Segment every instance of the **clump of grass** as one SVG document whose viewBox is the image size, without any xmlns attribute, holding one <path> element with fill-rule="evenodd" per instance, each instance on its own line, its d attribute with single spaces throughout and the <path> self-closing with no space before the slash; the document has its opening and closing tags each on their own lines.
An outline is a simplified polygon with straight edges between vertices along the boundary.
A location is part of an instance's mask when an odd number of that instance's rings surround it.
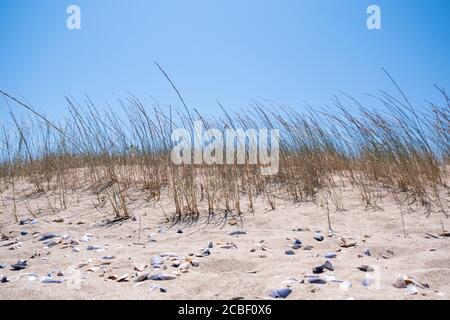
<svg viewBox="0 0 450 320">
<path fill-rule="evenodd" d="M 414 108 L 399 88 L 400 99 L 383 91 L 372 98 L 383 106 L 383 112 L 364 105 L 346 94 L 334 98 L 335 112 L 308 107 L 308 111 L 304 113 L 267 101 L 253 101 L 250 109 L 237 113 L 229 112 L 219 103 L 224 115 L 209 118 L 186 106 L 178 91 L 184 110 L 157 105 L 147 108 L 133 94 L 117 101 L 121 111 L 98 109 L 87 96 L 82 104 L 72 98 L 66 98 L 70 117 L 57 125 L 26 103 L 0 90 L 9 108 L 24 107 L 30 112 L 29 117 L 20 120 L 10 111 L 11 123 L 2 124 L 2 136 L 0 142 L 0 190 L 12 189 L 15 219 L 19 220 L 16 204 L 18 197 L 16 187 L 18 181 L 25 181 L 34 187 L 34 194 L 56 194 L 58 202 L 48 204 L 52 212 L 67 209 L 68 199 L 79 189 L 89 189 L 96 197 L 95 207 L 112 212 L 114 219 L 126 219 L 134 215 L 130 207 L 130 189 L 145 195 L 146 201 L 159 201 L 163 192 L 171 195 L 175 207 L 170 219 L 175 222 L 185 219 L 198 219 L 203 211 L 210 217 L 219 212 L 229 215 L 238 215 L 254 210 L 254 200 L 263 197 L 270 209 L 276 209 L 276 199 L 281 197 L 296 201 L 316 201 L 327 210 L 329 228 L 332 229 L 330 209 L 344 210 L 339 188 L 347 184 L 358 190 L 362 203 L 368 207 L 377 208 L 385 195 L 392 195 L 401 207 L 417 204 L 429 213 L 433 207 L 447 213 L 448 202 L 442 195 L 448 188 L 447 168 L 450 160 L 449 127 L 450 100 L 444 89 L 438 88 L 444 99 L 442 107 L 431 102 L 426 108 Z M 280 164 L 278 174 L 271 176 L 261 176 L 259 169 L 262 164 L 228 165 L 213 164 L 173 165 L 170 156 L 173 145 L 171 138 L 173 130 L 180 127 L 192 130 L 197 119 L 207 128 L 228 129 L 275 128 L 280 130 Z M 33 209 L 27 201 L 26 206 L 30 212 L 40 212 L 40 208 Z"/>
</svg>

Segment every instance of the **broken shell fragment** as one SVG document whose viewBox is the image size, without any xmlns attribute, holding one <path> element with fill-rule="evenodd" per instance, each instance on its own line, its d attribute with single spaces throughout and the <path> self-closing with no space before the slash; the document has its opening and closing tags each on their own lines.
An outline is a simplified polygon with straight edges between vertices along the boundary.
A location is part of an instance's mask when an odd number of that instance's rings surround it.
<svg viewBox="0 0 450 320">
<path fill-rule="evenodd" d="M 180 266 L 181 262 L 178 260 L 173 260 L 172 263 L 172 267 L 175 267 L 176 268 Z"/>
<path fill-rule="evenodd" d="M 177 276 L 172 274 L 157 274 L 149 277 L 150 280 L 156 281 L 160 281 L 173 280 L 177 278 Z"/>
<path fill-rule="evenodd" d="M 190 260 L 191 265 L 195 267 L 198 267 L 200 264 L 200 262 L 196 260 L 192 260 L 191 262 Z"/>
<path fill-rule="evenodd" d="M 373 268 L 367 265 L 362 265 L 358 267 L 357 267 L 360 271 L 367 272 L 373 272 L 374 270 Z"/>
<path fill-rule="evenodd" d="M 312 270 L 314 274 L 318 274 L 323 273 L 325 268 L 324 265 L 322 265 L 320 266 L 314 267 L 313 270 Z"/>
<path fill-rule="evenodd" d="M 129 276 L 129 275 L 130 274 L 126 273 L 122 275 L 117 278 L 116 282 L 123 282 L 127 281 L 127 280 Z"/>
<path fill-rule="evenodd" d="M 12 270 L 16 270 L 16 271 L 25 269 L 28 266 L 27 261 L 28 260 L 20 260 L 18 261 L 17 262 L 17 263 L 11 265 Z"/>
<path fill-rule="evenodd" d="M 292 293 L 292 289 L 288 288 L 281 288 L 283 289 L 279 289 L 272 291 L 269 295 L 271 296 L 269 297 L 278 298 L 286 298 Z"/>
<path fill-rule="evenodd" d="M 295 255 L 295 252 L 294 251 L 290 249 L 291 250 L 286 250 L 285 253 L 287 255 Z"/>
<path fill-rule="evenodd" d="M 330 271 L 334 271 L 334 268 L 330 261 L 326 261 L 323 266 L 324 268 Z"/>
</svg>

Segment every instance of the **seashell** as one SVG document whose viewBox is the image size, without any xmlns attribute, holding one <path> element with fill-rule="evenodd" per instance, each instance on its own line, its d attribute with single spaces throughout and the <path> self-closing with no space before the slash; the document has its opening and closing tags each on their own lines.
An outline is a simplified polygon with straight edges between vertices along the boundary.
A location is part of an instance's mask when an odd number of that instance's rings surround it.
<svg viewBox="0 0 450 320">
<path fill-rule="evenodd" d="M 148 266 L 144 263 L 134 263 L 134 270 L 138 271 L 142 271 L 146 269 L 145 268 Z"/>
<path fill-rule="evenodd" d="M 413 285 L 409 284 L 411 285 L 407 285 L 405 289 L 407 294 L 409 295 L 413 295 L 418 294 L 418 292 L 417 288 Z"/>
<path fill-rule="evenodd" d="M 241 230 L 235 230 L 231 232 L 227 235 L 233 236 L 236 235 L 236 236 L 248 234 L 245 231 Z"/>
<path fill-rule="evenodd" d="M 22 219 L 21 221 L 20 219 L 19 225 L 35 224 L 39 221 L 36 219 Z"/>
<path fill-rule="evenodd" d="M 177 278 L 177 276 L 172 274 L 157 274 L 149 277 L 150 280 L 156 281 L 160 281 L 173 280 Z"/>
<path fill-rule="evenodd" d="M 57 218 L 53 220 L 52 221 L 52 222 L 59 223 L 63 223 L 64 221 L 64 219 L 60 217 Z"/>
<path fill-rule="evenodd" d="M 129 276 L 130 275 L 126 273 L 122 275 L 117 278 L 116 282 L 122 282 L 127 281 L 127 279 Z"/>
<path fill-rule="evenodd" d="M 314 234 L 314 239 L 320 242 L 324 240 L 324 237 L 320 234 L 316 234 L 315 236 Z"/>
<path fill-rule="evenodd" d="M 200 262 L 196 260 L 192 260 L 191 262 L 190 260 L 191 265 L 195 267 L 198 267 L 200 264 Z"/>
<path fill-rule="evenodd" d="M 6 268 L 6 265 L 1 263 L 0 264 L 0 269 Z"/>
<path fill-rule="evenodd" d="M 88 265 L 89 265 L 90 262 L 86 261 L 87 262 L 81 262 L 76 265 L 77 269 L 80 269 Z"/>
<path fill-rule="evenodd" d="M 324 256 L 326 259 L 332 259 L 336 258 L 337 254 L 336 253 L 328 252 L 329 253 L 325 253 Z"/>
<path fill-rule="evenodd" d="M 142 282 L 146 280 L 148 280 L 149 276 L 149 273 L 145 273 L 143 274 L 138 276 L 134 281 L 137 282 Z"/>
<path fill-rule="evenodd" d="M 0 275 L 0 283 L 6 283 L 10 281 L 8 279 L 7 276 L 3 275 Z"/>
<path fill-rule="evenodd" d="M 350 290 L 350 289 L 352 286 L 351 282 L 347 281 L 343 281 L 340 285 L 341 286 L 339 286 L 341 290 L 346 291 Z"/>
<path fill-rule="evenodd" d="M 371 252 L 370 249 L 365 249 L 363 253 L 363 254 L 367 256 L 371 256 Z"/>
<path fill-rule="evenodd" d="M 182 229 L 178 229 L 177 232 L 178 234 L 182 234 L 183 233 Z"/>
<path fill-rule="evenodd" d="M 172 263 L 172 267 L 173 267 L 177 268 L 181 263 L 179 260 L 173 260 Z"/>
<path fill-rule="evenodd" d="M 141 281 L 143 282 L 139 282 L 134 285 L 133 284 L 133 288 L 136 288 L 141 286 L 145 284 L 145 282 Z"/>
<path fill-rule="evenodd" d="M 407 286 L 406 279 L 408 278 L 405 276 L 399 276 L 394 282 L 392 285 L 396 288 L 401 289 L 405 289 Z"/>
<path fill-rule="evenodd" d="M 178 255 L 174 253 L 163 253 L 158 256 L 162 257 L 178 257 Z"/>
<path fill-rule="evenodd" d="M 167 289 L 163 287 L 159 286 L 151 286 L 149 290 L 149 292 L 151 292 L 155 290 L 159 289 L 159 291 L 164 293 L 167 292 Z"/>
<path fill-rule="evenodd" d="M 107 260 L 111 260 L 115 259 L 115 256 L 109 255 L 111 256 L 103 256 L 102 259 Z"/>
<path fill-rule="evenodd" d="M 258 251 L 254 248 L 253 248 L 249 251 L 251 252 L 253 252 L 251 253 Z"/>
<path fill-rule="evenodd" d="M 106 247 L 101 245 L 88 245 L 87 248 L 88 251 L 97 251 L 95 252 L 105 251 L 106 249 Z"/>
<path fill-rule="evenodd" d="M 374 270 L 373 268 L 367 265 L 362 265 L 358 267 L 357 267 L 360 271 L 367 272 L 373 272 Z"/>
<path fill-rule="evenodd" d="M 86 234 L 85 235 L 84 234 L 80 240 L 80 242 L 90 242 L 92 237 L 92 235 Z"/>
<path fill-rule="evenodd" d="M 120 276 L 113 274 L 115 275 L 111 275 L 107 277 L 107 279 L 111 280 L 115 280 L 114 281 L 118 279 L 119 277 Z"/>
<path fill-rule="evenodd" d="M 12 264 L 11 266 L 12 270 L 21 270 L 25 269 L 28 265 L 27 264 L 27 260 L 18 260 L 16 264 Z"/>
<path fill-rule="evenodd" d="M 323 265 L 313 268 L 313 270 L 312 270 L 314 274 L 319 274 L 324 272 L 325 267 L 326 266 Z"/>
<path fill-rule="evenodd" d="M 76 247 L 75 247 L 71 250 L 74 252 L 80 252 L 81 251 L 80 248 Z"/>
<path fill-rule="evenodd" d="M 211 249 L 212 247 L 213 249 L 213 242 L 211 241 L 209 242 L 207 247 Z"/>
<path fill-rule="evenodd" d="M 294 239 L 296 240 L 293 240 L 292 244 L 295 245 L 300 245 L 303 243 L 298 239 Z"/>
<path fill-rule="evenodd" d="M 80 244 L 80 242 L 76 240 L 71 240 L 70 245 L 72 245 L 76 246 Z"/>
<path fill-rule="evenodd" d="M 49 276 L 44 276 L 46 277 L 42 277 L 40 281 L 41 283 L 50 284 L 55 284 L 62 283 L 62 281 L 61 280 L 53 279 L 53 278 Z"/>
<path fill-rule="evenodd" d="M 319 276 L 315 276 L 313 275 L 311 276 L 307 276 L 307 281 L 311 284 L 326 284 L 327 282 L 327 281 Z"/>
<path fill-rule="evenodd" d="M 25 236 L 29 234 L 27 231 L 20 231 L 21 236 Z"/>
<path fill-rule="evenodd" d="M 340 246 L 344 248 L 348 248 L 356 246 L 357 242 L 346 242 L 348 241 L 344 238 L 339 239 L 341 240 Z"/>
<path fill-rule="evenodd" d="M 304 247 L 304 251 L 305 250 L 309 251 L 313 249 L 314 247 L 310 245 L 308 245 Z"/>
<path fill-rule="evenodd" d="M 302 245 L 294 244 L 296 245 L 292 245 L 291 248 L 295 250 L 299 249 L 303 246 Z"/>
<path fill-rule="evenodd" d="M 57 235 L 53 233 L 47 233 L 45 234 L 44 234 L 40 237 L 38 239 L 39 241 L 43 241 L 57 237 Z"/>
<path fill-rule="evenodd" d="M 43 241 L 45 242 L 42 243 L 48 247 L 56 246 L 57 245 L 61 243 L 62 241 L 62 239 L 60 238 L 56 238 L 52 240 Z"/>
<path fill-rule="evenodd" d="M 394 252 L 390 250 L 387 250 L 385 251 L 380 254 L 383 259 L 390 259 L 394 256 Z"/>
<path fill-rule="evenodd" d="M 191 263 L 189 262 L 185 262 L 183 263 L 179 266 L 180 270 L 188 270 L 191 265 Z"/>
<path fill-rule="evenodd" d="M 64 240 L 68 240 L 70 237 L 71 236 L 67 234 L 63 234 L 65 235 L 62 235 L 62 239 Z"/>
<path fill-rule="evenodd" d="M 287 255 L 295 255 L 295 252 L 293 250 L 289 249 L 290 250 L 286 250 L 285 253 Z"/>
<path fill-rule="evenodd" d="M 203 256 L 209 256 L 211 254 L 209 249 L 207 248 L 203 250 L 202 253 Z"/>
<path fill-rule="evenodd" d="M 326 261 L 323 266 L 324 268 L 330 271 L 334 271 L 334 268 L 330 261 Z"/>
<path fill-rule="evenodd" d="M 270 292 L 269 296 L 275 298 L 286 298 L 292 293 L 292 289 L 290 288 L 281 288 L 283 289 L 278 289 L 271 292 Z"/>
</svg>

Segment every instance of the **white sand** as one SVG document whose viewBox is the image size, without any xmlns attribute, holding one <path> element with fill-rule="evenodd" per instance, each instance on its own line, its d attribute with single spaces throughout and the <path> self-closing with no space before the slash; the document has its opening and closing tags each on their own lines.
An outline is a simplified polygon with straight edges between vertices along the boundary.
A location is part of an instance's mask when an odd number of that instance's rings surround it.
<svg viewBox="0 0 450 320">
<path fill-rule="evenodd" d="M 101 223 L 111 216 L 106 209 L 98 211 L 93 207 L 93 195 L 79 195 L 79 200 L 70 204 L 70 209 L 53 214 L 45 205 L 45 201 L 40 197 L 42 213 L 37 224 L 19 226 L 12 218 L 12 201 L 8 194 L 3 194 L 4 207 L 0 211 L 0 233 L 11 238 L 0 242 L 0 262 L 7 265 L 0 273 L 8 277 L 10 282 L 0 284 L 0 299 L 230 299 L 238 296 L 247 299 L 268 298 L 271 290 L 291 285 L 293 291 L 289 299 L 448 299 L 450 292 L 450 247 L 448 238 L 427 238 L 426 233 L 442 234 L 442 224 L 450 230 L 449 220 L 439 213 L 433 213 L 428 217 L 418 210 L 404 215 L 408 236 L 404 238 L 399 208 L 387 197 L 382 204 L 383 211 L 366 210 L 359 203 L 357 195 L 351 191 L 345 191 L 344 196 L 345 211 L 333 213 L 331 217 L 336 236 L 328 237 L 326 211 L 311 203 L 295 204 L 278 200 L 276 211 L 268 211 L 263 200 L 258 200 L 255 213 L 245 213 L 243 226 L 229 226 L 217 217 L 216 223 L 205 224 L 205 220 L 189 225 L 177 225 L 161 234 L 157 231 L 165 227 L 163 210 L 159 204 L 134 209 L 135 221 L 130 220 L 106 226 Z M 155 273 L 150 266 L 150 257 L 166 252 L 172 252 L 182 256 L 199 253 L 212 240 L 214 245 L 208 257 L 194 258 L 201 263 L 197 268 L 191 266 L 188 273 L 181 273 L 174 281 L 146 281 L 136 289 L 134 263 L 148 264 L 144 272 Z M 317 266 L 325 262 L 323 253 L 337 251 L 337 258 L 330 260 L 335 268 L 334 272 L 326 271 L 321 276 L 334 275 L 337 279 L 351 282 L 352 286 L 348 291 L 341 290 L 339 283 L 315 284 L 299 283 Z M 44 232 L 70 235 L 70 239 L 79 239 L 86 233 L 94 235 L 90 243 L 79 243 L 80 252 L 74 252 L 70 246 L 59 244 L 46 250 L 37 238 Z M 418 288 L 418 295 L 408 295 L 405 289 L 396 289 L 392 284 L 399 275 L 406 275 L 429 285 L 429 289 Z M 64 281 L 59 284 L 42 284 L 39 280 L 29 281 L 28 276 L 17 277 L 22 273 L 35 273 L 42 277 L 53 271 L 54 278 Z M 295 250 L 296 255 L 290 256 L 284 254 L 294 238 L 314 247 L 311 251 Z M 369 289 L 361 284 L 366 274 L 355 267 L 364 264 L 373 267 L 374 284 Z M 29 265 L 24 271 L 11 271 L 9 265 L 20 259 L 28 260 Z M 115 256 L 110 265 L 93 272 L 86 271 L 104 261 L 102 257 L 108 255 Z M 340 248 L 339 236 L 358 242 L 355 248 Z M 118 282 L 106 279 L 111 275 L 130 274 L 129 282 Z M 87 245 L 105 245 L 109 248 L 103 252 L 87 251 Z M 22 219 L 31 217 L 20 200 L 18 207 Z M 321 230 L 325 238 L 322 243 L 313 239 L 314 230 Z M 248 233 L 238 237 L 227 234 L 241 227 Z M 90 264 L 73 272 L 74 265 L 92 258 Z M 167 292 L 148 291 L 153 284 L 167 288 Z M 163 200 L 162 205 L 166 214 L 171 212 L 170 200 Z M 2 246 L 13 240 L 21 241 L 21 247 L 10 251 L 15 245 Z M 228 242 L 235 244 L 237 248 L 219 248 Z M 369 248 L 373 256 L 361 256 L 365 248 Z M 168 269 L 163 273 L 171 273 L 177 271 L 167 262 Z M 312 231 L 296 232 L 294 228 L 308 228 Z M 63 223 L 51 222 L 58 217 L 65 219 Z M 21 237 L 20 230 L 29 231 L 29 235 Z M 266 245 L 269 249 L 263 252 L 260 244 Z M 57 277 L 56 272 L 61 270 L 65 275 Z M 291 277 L 300 281 L 286 283 Z M 150 234 L 157 242 L 147 241 Z M 181 227 L 183 234 L 175 233 Z M 394 252 L 391 257 L 387 250 Z"/>
</svg>

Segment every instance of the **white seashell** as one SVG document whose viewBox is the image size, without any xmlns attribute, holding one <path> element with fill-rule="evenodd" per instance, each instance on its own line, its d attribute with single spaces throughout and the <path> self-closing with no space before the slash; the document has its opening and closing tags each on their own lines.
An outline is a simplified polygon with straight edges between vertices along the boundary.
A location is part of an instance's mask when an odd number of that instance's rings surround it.
<svg viewBox="0 0 450 320">
<path fill-rule="evenodd" d="M 89 234 L 85 234 L 81 237 L 80 241 L 83 242 L 90 242 L 93 237 L 93 236 Z"/>
<path fill-rule="evenodd" d="M 122 275 L 117 278 L 116 282 L 121 282 L 126 281 L 129 276 L 129 275 L 130 274 L 126 273 Z"/>
<path fill-rule="evenodd" d="M 158 256 L 162 257 L 178 257 L 178 255 L 174 253 L 163 253 Z"/>
<path fill-rule="evenodd" d="M 191 264 L 189 262 L 185 262 L 183 263 L 179 266 L 180 268 L 180 270 L 188 270 L 190 268 Z"/>
<path fill-rule="evenodd" d="M 62 283 L 62 281 L 61 280 L 57 280 L 50 277 L 48 276 L 46 276 L 41 278 L 41 283 L 49 284 L 58 283 Z"/>
<path fill-rule="evenodd" d="M 192 266 L 197 267 L 200 265 L 200 262 L 196 260 L 193 260 L 190 262 Z"/>
<path fill-rule="evenodd" d="M 407 294 L 410 295 L 414 295 L 418 293 L 418 292 L 417 288 L 413 285 L 407 285 L 405 291 L 406 289 Z"/>
<path fill-rule="evenodd" d="M 89 268 L 85 271 L 90 272 L 95 272 L 99 270 L 101 268 L 97 267 L 93 267 Z"/>
<path fill-rule="evenodd" d="M 175 267 L 176 267 L 180 266 L 181 262 L 178 260 L 173 260 L 172 262 L 172 266 Z"/>
<path fill-rule="evenodd" d="M 148 266 L 144 263 L 135 263 L 134 265 L 134 269 L 137 271 L 141 271 L 146 270 L 144 269 Z"/>
</svg>

